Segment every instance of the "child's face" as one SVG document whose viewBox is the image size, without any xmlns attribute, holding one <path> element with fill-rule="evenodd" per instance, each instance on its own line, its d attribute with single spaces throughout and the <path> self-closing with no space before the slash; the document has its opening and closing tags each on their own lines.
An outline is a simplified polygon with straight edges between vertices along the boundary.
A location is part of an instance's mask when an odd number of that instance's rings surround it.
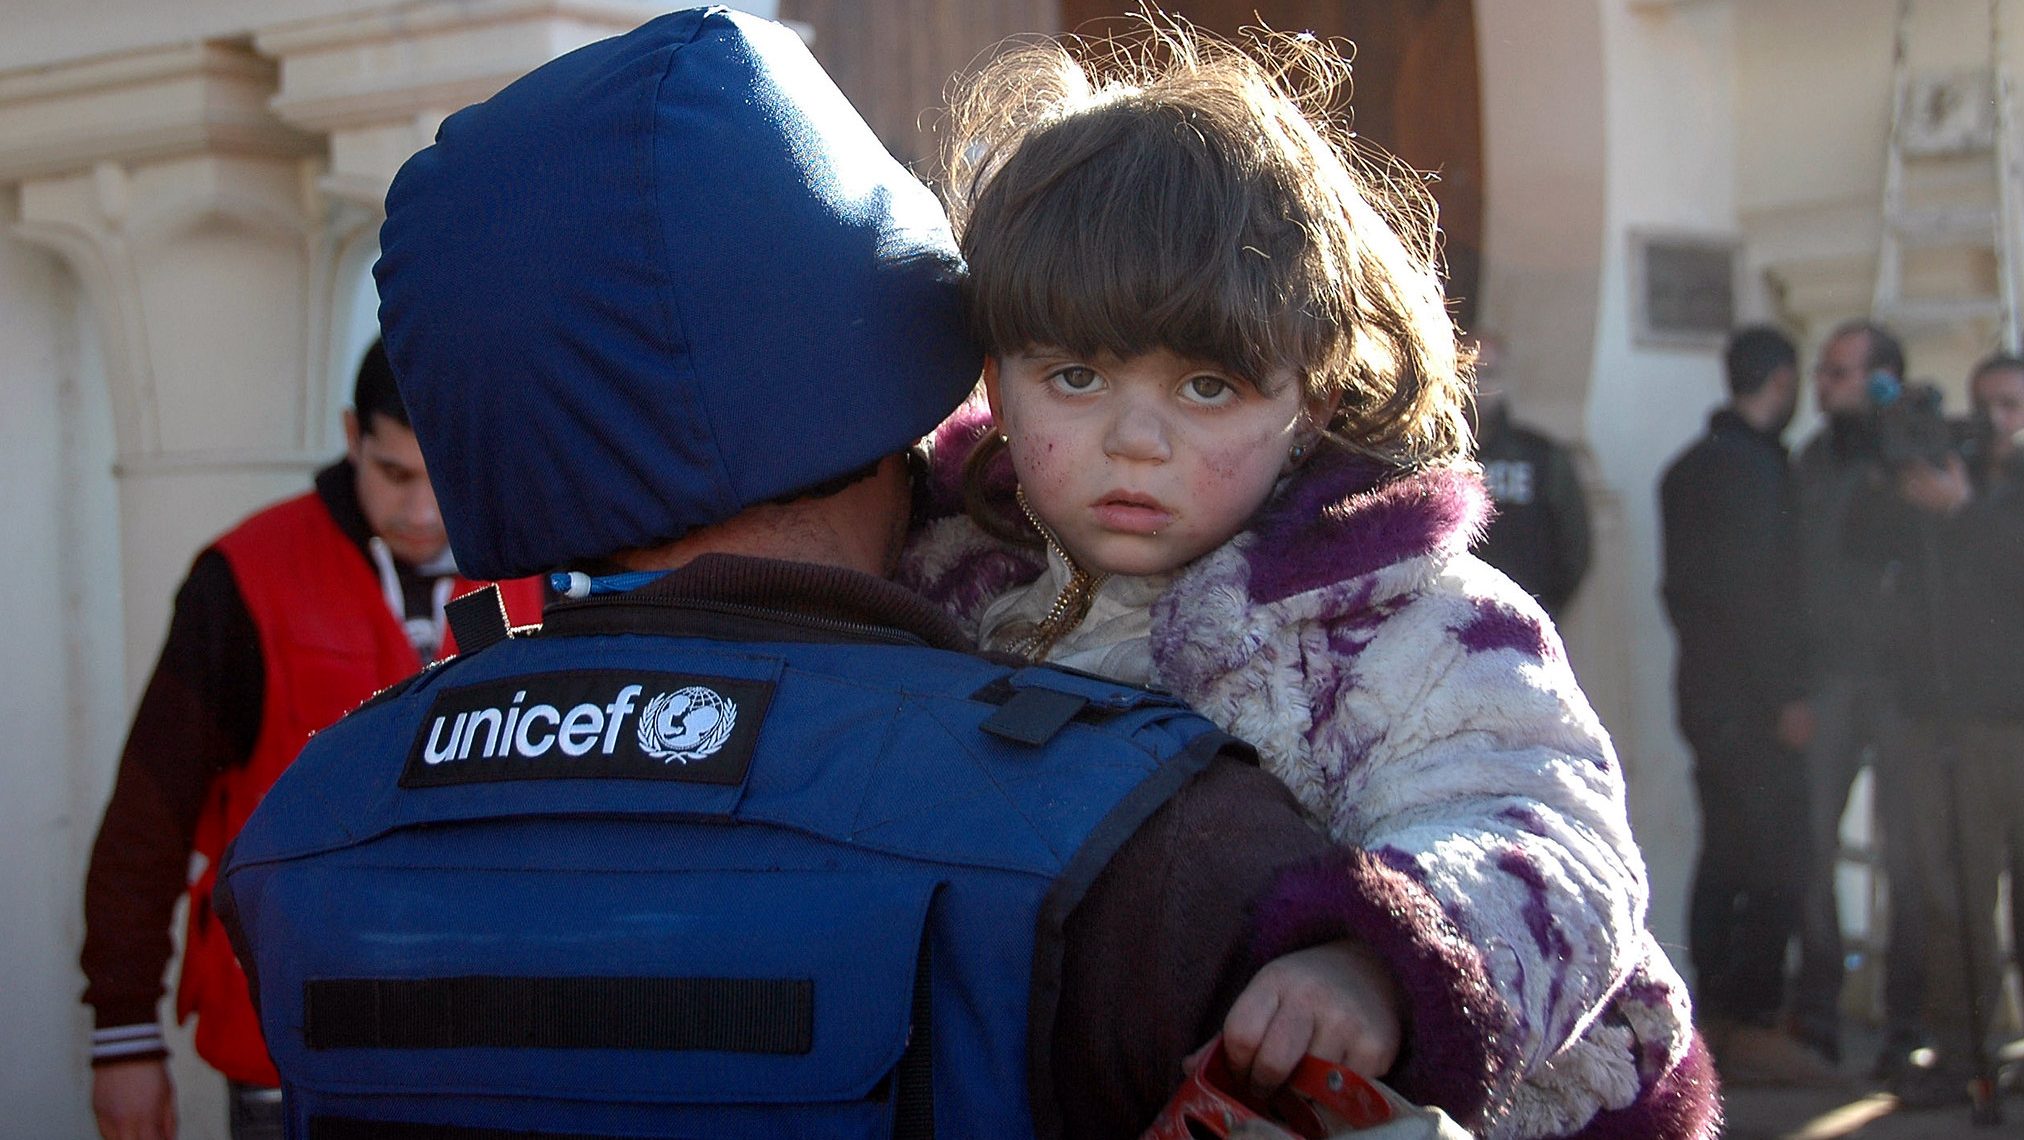
<svg viewBox="0 0 2024 1140">
<path fill-rule="evenodd" d="M 1302 388 L 1291 374 L 1267 377 L 1268 391 L 1213 364 L 1160 350 L 1122 360 L 1108 354 L 1086 359 L 1052 348 L 1040 347 L 987 362 L 985 383 L 996 423 L 1010 439 L 1010 454 L 1029 505 L 1082 567 L 1095 572 L 1140 575 L 1174 570 L 1232 538 L 1267 497 L 1295 445 L 1313 437 Z"/>
</svg>

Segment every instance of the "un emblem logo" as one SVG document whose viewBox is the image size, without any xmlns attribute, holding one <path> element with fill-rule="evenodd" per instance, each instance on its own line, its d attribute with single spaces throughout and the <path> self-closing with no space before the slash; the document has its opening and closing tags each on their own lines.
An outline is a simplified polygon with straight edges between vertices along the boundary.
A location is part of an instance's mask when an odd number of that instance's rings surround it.
<svg viewBox="0 0 2024 1140">
<path fill-rule="evenodd" d="M 640 714 L 637 730 L 637 743 L 644 753 L 663 762 L 679 761 L 684 764 L 704 759 L 720 750 L 728 739 L 736 722 L 737 705 L 709 688 L 692 686 L 659 695 L 647 703 Z"/>
</svg>

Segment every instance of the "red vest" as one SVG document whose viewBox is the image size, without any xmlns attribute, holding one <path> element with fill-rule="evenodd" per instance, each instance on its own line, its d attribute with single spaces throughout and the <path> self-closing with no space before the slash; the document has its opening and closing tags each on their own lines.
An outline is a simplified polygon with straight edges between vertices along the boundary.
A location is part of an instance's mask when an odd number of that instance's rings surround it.
<svg viewBox="0 0 2024 1140">
<path fill-rule="evenodd" d="M 177 996 L 178 1017 L 198 1016 L 195 1042 L 198 1053 L 230 1079 L 270 1086 L 280 1084 L 259 1029 L 243 971 L 210 905 L 212 887 L 225 847 L 312 733 L 328 726 L 376 692 L 416 672 L 422 663 L 388 607 L 378 572 L 332 517 L 314 491 L 254 514 L 214 544 L 226 560 L 258 634 L 265 672 L 261 727 L 248 762 L 215 778 L 196 828 L 194 850 L 205 859 L 190 888 L 189 923 Z M 500 583 L 513 624 L 539 622 L 542 596 L 538 578 Z M 459 578 L 452 594 L 458 597 L 483 585 Z M 446 631 L 442 655 L 454 654 L 453 640 Z"/>
</svg>

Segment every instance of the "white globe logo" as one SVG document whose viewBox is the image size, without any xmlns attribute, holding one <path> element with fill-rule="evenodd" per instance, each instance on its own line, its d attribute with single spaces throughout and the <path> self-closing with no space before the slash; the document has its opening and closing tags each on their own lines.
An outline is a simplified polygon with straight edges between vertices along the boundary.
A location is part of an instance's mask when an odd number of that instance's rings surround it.
<svg viewBox="0 0 2024 1140">
<path fill-rule="evenodd" d="M 722 749 L 736 723 L 737 705 L 707 687 L 691 686 L 655 697 L 644 706 L 638 721 L 637 742 L 646 754 L 664 762 L 677 761 L 684 763 L 703 759 Z"/>
</svg>

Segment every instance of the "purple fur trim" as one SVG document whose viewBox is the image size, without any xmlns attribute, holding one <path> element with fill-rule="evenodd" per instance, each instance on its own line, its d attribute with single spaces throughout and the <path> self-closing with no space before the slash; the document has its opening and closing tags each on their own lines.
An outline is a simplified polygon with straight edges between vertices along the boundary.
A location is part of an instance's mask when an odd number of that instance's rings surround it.
<svg viewBox="0 0 2024 1140">
<path fill-rule="evenodd" d="M 1378 954 L 1393 973 L 1404 1008 L 1408 1036 L 1399 1067 L 1387 1076 L 1403 1095 L 1417 1102 L 1439 1106 L 1464 1123 L 1478 1119 L 1488 1105 L 1502 1099 L 1517 1076 L 1508 1065 L 1509 1051 L 1502 1043 L 1514 1018 L 1484 972 L 1477 954 L 1427 891 L 1388 863 L 1385 854 L 1340 847 L 1314 860 L 1282 870 L 1258 908 L 1253 950 L 1259 963 L 1302 948 L 1351 936 Z"/>
<path fill-rule="evenodd" d="M 1322 453 L 1306 467 L 1284 494 L 1263 511 L 1254 525 L 1260 539 L 1250 548 L 1251 590 L 1256 601 L 1269 604 L 1306 591 L 1359 577 L 1407 560 L 1438 553 L 1461 554 L 1471 544 L 1487 521 L 1490 502 L 1479 476 L 1454 469 L 1435 469 L 1384 480 L 1386 470 L 1370 461 L 1344 453 Z"/>
<path fill-rule="evenodd" d="M 1401 874 L 1409 876 L 1417 872 L 1417 863 L 1411 854 L 1397 847 L 1387 844 L 1380 847 L 1369 853 L 1383 865 Z"/>
<path fill-rule="evenodd" d="M 1550 652 L 1550 644 L 1544 628 L 1537 620 L 1492 598 L 1477 598 L 1471 602 L 1476 614 L 1454 631 L 1464 648 L 1471 653 L 1481 653 L 1499 649 L 1513 650 L 1544 661 Z"/>
<path fill-rule="evenodd" d="M 1045 556 L 1039 551 L 1009 545 L 989 536 L 969 521 L 951 522 L 964 515 L 962 472 L 968 456 L 995 428 L 981 399 L 962 405 L 933 432 L 928 471 L 919 489 L 925 516 L 909 537 L 910 544 L 921 543 L 930 534 L 950 535 L 949 527 L 969 528 L 960 550 L 950 557 L 938 574 L 927 574 L 914 545 L 903 556 L 895 579 L 940 606 L 966 626 L 973 624 L 990 601 L 1011 589 L 1031 581 L 1045 569 Z M 1017 519 L 1016 483 L 1008 456 L 1000 456 L 987 472 L 986 493 L 1004 518 Z"/>
<path fill-rule="evenodd" d="M 968 457 L 984 439 L 997 429 L 986 406 L 980 398 L 961 405 L 931 435 L 930 461 L 925 485 L 922 489 L 928 519 L 953 516 L 964 512 L 962 473 Z M 986 485 L 991 498 L 995 501 L 1002 486 L 1006 505 L 1011 506 L 1015 482 L 1008 457 L 990 467 Z"/>
<path fill-rule="evenodd" d="M 1637 1100 L 1624 1108 L 1598 1113 L 1583 1129 L 1568 1140 L 1711 1140 L 1721 1134 L 1723 1124 L 1718 1079 L 1704 1042 L 1697 1032 L 1682 1060 L 1653 1085 L 1643 1090 Z"/>
<path fill-rule="evenodd" d="M 1036 578 L 1045 566 L 1031 552 L 995 544 L 966 552 L 938 577 L 924 576 L 911 561 L 903 559 L 894 579 L 932 602 L 967 629 L 975 625 L 986 607 L 999 596 Z"/>
</svg>

